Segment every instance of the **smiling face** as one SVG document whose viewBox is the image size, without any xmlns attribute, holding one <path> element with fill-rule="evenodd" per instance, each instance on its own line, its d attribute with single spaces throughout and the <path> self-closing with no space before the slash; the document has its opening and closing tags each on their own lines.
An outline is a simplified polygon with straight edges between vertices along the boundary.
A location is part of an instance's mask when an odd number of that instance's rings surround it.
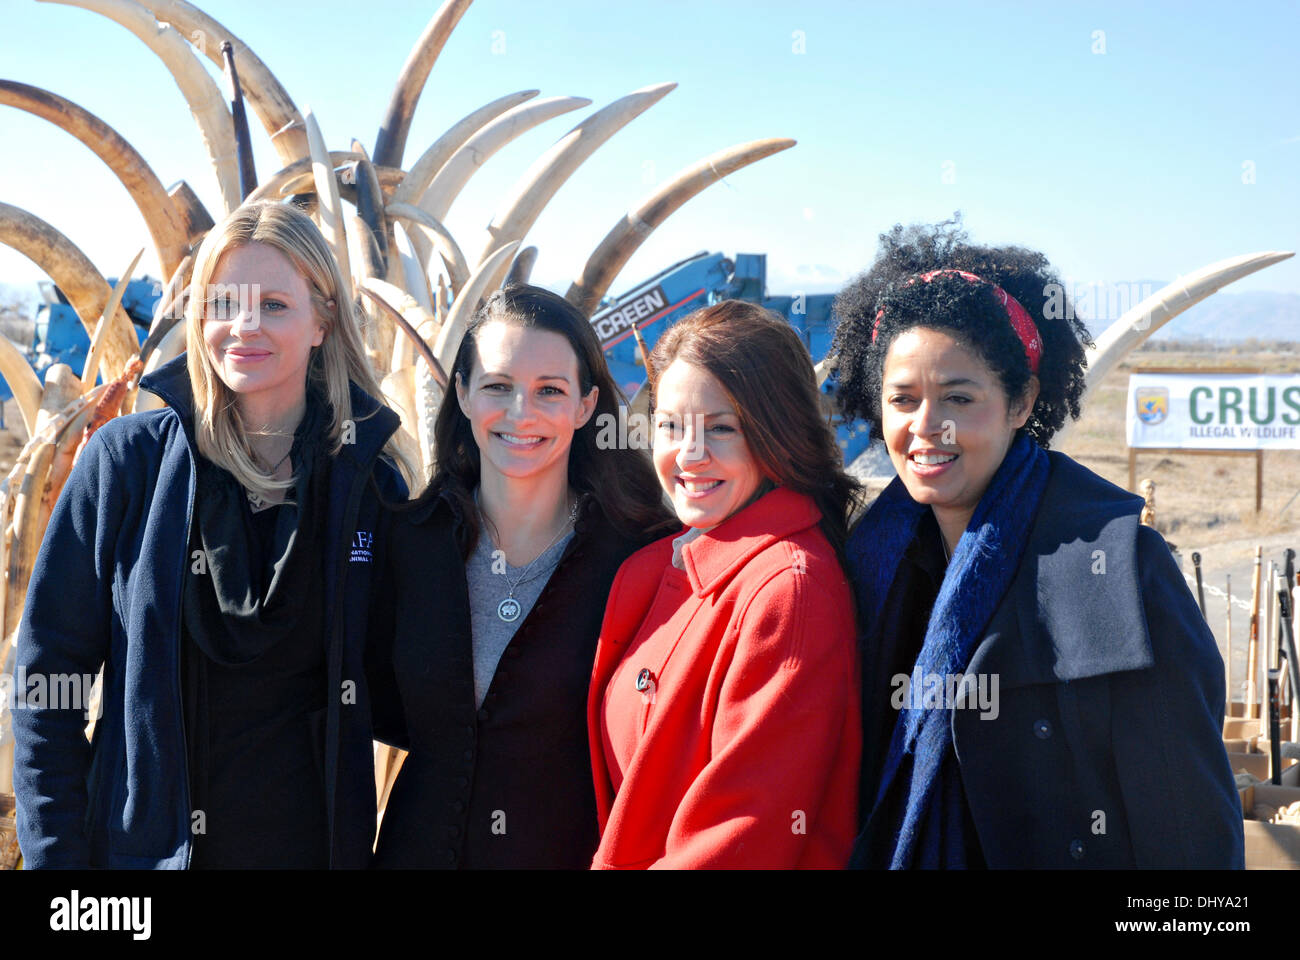
<svg viewBox="0 0 1300 960">
<path fill-rule="evenodd" d="M 661 484 L 669 495 L 679 520 L 688 527 L 712 528 L 749 503 L 763 482 L 763 470 L 752 454 L 744 436 L 736 408 L 716 377 L 701 367 L 675 359 L 655 385 L 653 460 Z"/>
<path fill-rule="evenodd" d="M 1011 405 L 998 377 L 976 353 L 944 332 L 917 326 L 897 336 L 885 358 L 881 403 L 883 436 L 892 461 L 913 500 L 931 506 L 945 533 L 963 530 L 1014 440 L 1016 431 L 1027 421 L 1037 394 L 1037 381 L 1031 380 L 1028 396 Z"/>
<path fill-rule="evenodd" d="M 221 255 L 210 279 L 207 301 L 204 308 L 203 335 L 209 358 L 220 380 L 235 394 L 241 404 L 253 403 L 261 409 L 291 410 L 304 401 L 310 351 L 324 341 L 325 329 L 313 311 L 307 282 L 285 254 L 268 244 L 253 242 L 231 248 Z"/>
<path fill-rule="evenodd" d="M 583 397 L 576 354 L 564 335 L 547 330 L 496 321 L 484 324 L 477 332 L 475 361 L 467 382 L 456 376 L 457 399 L 478 447 L 485 481 L 490 473 L 513 479 L 535 478 L 554 470 L 567 472 L 569 452 L 574 433 L 588 422 L 595 408 L 599 388 L 594 387 Z"/>
</svg>

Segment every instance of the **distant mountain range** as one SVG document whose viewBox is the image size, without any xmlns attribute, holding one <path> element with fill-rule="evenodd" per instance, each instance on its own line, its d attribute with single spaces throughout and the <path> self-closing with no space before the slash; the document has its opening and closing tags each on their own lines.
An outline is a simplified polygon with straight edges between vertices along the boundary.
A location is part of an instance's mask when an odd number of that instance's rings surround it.
<svg viewBox="0 0 1300 960">
<path fill-rule="evenodd" d="M 1189 309 L 1154 334 L 1152 339 L 1202 339 L 1219 342 L 1234 342 L 1248 339 L 1300 341 L 1300 293 L 1250 292 L 1236 293 L 1221 291 Z M 1075 289 L 1067 282 L 1067 288 L 1078 305 L 1078 312 L 1095 337 L 1127 307 L 1166 284 L 1161 281 L 1142 281 L 1129 285 L 1134 292 L 1129 298 L 1098 290 Z M 36 284 L 12 284 L 0 282 L 0 305 L 20 300 L 32 313 L 40 301 Z M 789 292 L 775 289 L 771 293 Z M 1107 319 L 1094 320 L 1098 315 Z"/>
<path fill-rule="evenodd" d="M 1300 294 L 1265 292 L 1232 293 L 1222 290 L 1190 308 L 1153 334 L 1153 339 L 1203 339 L 1220 342 L 1242 341 L 1246 339 L 1300 341 Z"/>
<path fill-rule="evenodd" d="M 1239 342 L 1250 339 L 1300 341 L 1300 294 L 1269 292 L 1232 292 L 1230 287 L 1192 306 L 1154 333 L 1152 340 L 1191 340 L 1202 339 L 1219 343 Z M 1143 280 L 1121 285 L 1088 285 L 1071 282 L 1067 277 L 1064 286 L 1079 316 L 1095 338 L 1128 310 L 1167 285 L 1169 281 Z"/>
</svg>

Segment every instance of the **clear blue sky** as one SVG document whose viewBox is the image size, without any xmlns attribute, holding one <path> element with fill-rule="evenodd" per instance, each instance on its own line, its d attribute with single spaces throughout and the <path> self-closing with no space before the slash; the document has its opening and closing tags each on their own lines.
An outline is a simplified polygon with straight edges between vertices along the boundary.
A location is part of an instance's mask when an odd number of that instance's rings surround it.
<svg viewBox="0 0 1300 960">
<path fill-rule="evenodd" d="M 976 241 L 1021 243 L 1045 251 L 1062 273 L 1083 284 L 1168 279 L 1229 256 L 1262 249 L 1300 250 L 1300 73 L 1294 45 L 1300 26 L 1298 3 L 1007 2 L 652 2 L 477 0 L 456 28 L 423 93 L 407 149 L 407 165 L 450 124 L 488 100 L 522 88 L 592 98 L 593 108 L 547 122 L 495 156 L 453 206 L 447 224 L 473 258 L 499 198 L 535 158 L 585 114 L 638 87 L 671 79 L 681 86 L 602 147 L 562 189 L 527 239 L 542 251 L 533 279 L 562 290 L 612 224 L 660 180 L 720 147 L 765 136 L 793 136 L 799 144 L 710 188 L 661 226 L 614 283 L 615 293 L 697 249 L 767 253 L 772 292 L 833 290 L 871 261 L 879 233 L 897 221 L 937 220 L 960 208 Z M 143 153 L 165 184 L 186 178 L 211 209 L 218 207 L 215 179 L 184 100 L 158 59 L 126 29 L 84 9 L 29 0 L 0 0 L 0 75 L 49 89 L 79 103 L 118 129 Z M 249 44 L 276 73 L 297 104 L 314 108 L 331 149 L 345 149 L 354 135 L 371 147 L 397 73 L 437 2 L 214 0 L 199 4 Z M 119 273 L 148 236 L 125 191 L 91 152 L 51 125 L 12 108 L 0 108 L 0 197 L 50 221 L 80 245 L 107 276 Z M 1229 289 L 1300 292 L 1300 264 L 1291 259 Z M 33 283 L 40 271 L 9 248 L 0 248 L 0 281 Z M 278 166 L 259 123 L 252 127 L 260 175 Z M 151 248 L 141 267 L 158 274 Z M 1253 165 L 1255 183 L 1242 183 L 1246 163 Z"/>
</svg>

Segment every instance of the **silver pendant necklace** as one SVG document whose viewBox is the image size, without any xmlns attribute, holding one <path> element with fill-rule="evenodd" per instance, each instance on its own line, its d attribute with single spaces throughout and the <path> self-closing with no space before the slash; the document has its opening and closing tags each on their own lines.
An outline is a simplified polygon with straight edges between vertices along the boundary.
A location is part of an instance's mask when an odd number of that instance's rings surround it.
<svg viewBox="0 0 1300 960">
<path fill-rule="evenodd" d="M 527 574 L 536 562 L 551 549 L 577 517 L 579 501 L 575 499 L 566 520 L 548 544 L 523 570 L 513 583 L 508 581 L 508 596 L 501 600 L 497 609 L 499 619 L 507 623 L 512 623 L 518 619 L 522 611 L 522 605 L 513 596 L 516 589 L 528 579 Z M 479 508 L 480 517 L 486 525 L 494 527 Z M 478 507 L 476 495 L 475 502 Z M 539 571 L 538 576 L 544 571 Z"/>
</svg>

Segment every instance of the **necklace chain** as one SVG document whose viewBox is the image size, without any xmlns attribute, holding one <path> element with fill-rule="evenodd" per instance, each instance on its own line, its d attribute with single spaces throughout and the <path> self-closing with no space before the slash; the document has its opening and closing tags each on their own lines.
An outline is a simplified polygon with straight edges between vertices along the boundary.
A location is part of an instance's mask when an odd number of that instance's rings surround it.
<svg viewBox="0 0 1300 960">
<path fill-rule="evenodd" d="M 259 511 L 270 502 L 259 494 L 250 490 L 245 490 L 246 495 L 255 512 Z M 273 477 L 280 467 L 289 457 L 292 452 L 293 447 L 291 443 L 289 450 L 266 472 Z M 254 458 L 260 466 L 263 460 L 254 452 Z M 284 434 L 275 434 L 275 436 L 287 436 Z"/>
<path fill-rule="evenodd" d="M 553 547 L 568 528 L 576 520 L 580 501 L 576 498 L 565 521 L 547 544 L 529 563 L 512 583 L 507 579 L 508 590 L 507 595 L 499 604 L 497 609 L 498 617 L 505 622 L 512 622 L 518 618 L 521 612 L 521 605 L 514 598 L 514 592 L 521 584 L 541 575 L 545 570 L 540 570 L 531 578 L 526 576 L 535 563 Z M 495 525 L 489 520 L 479 504 L 476 491 L 475 504 L 484 523 L 496 531 Z"/>
</svg>

